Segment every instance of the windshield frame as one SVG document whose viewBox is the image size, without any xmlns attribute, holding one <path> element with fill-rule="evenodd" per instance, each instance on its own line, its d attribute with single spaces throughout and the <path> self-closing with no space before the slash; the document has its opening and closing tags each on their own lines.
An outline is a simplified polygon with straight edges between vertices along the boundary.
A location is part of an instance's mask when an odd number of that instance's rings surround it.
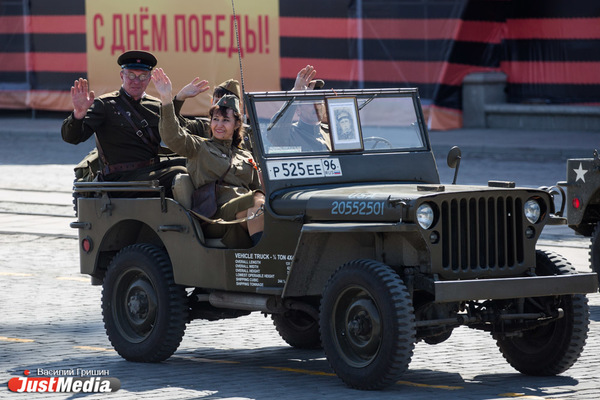
<svg viewBox="0 0 600 400">
<path fill-rule="evenodd" d="M 321 156 L 342 155 L 349 152 L 381 153 L 415 151 L 430 151 L 430 146 L 428 134 L 417 88 L 393 88 L 391 89 L 358 89 L 297 91 L 257 92 L 245 93 L 248 113 L 253 126 L 253 143 L 255 150 L 259 150 L 263 158 L 288 157 Z M 405 98 L 411 98 L 411 111 L 414 112 L 413 136 L 421 142 L 406 147 L 386 148 L 371 148 L 362 142 L 365 136 L 361 133 L 356 143 L 344 146 L 336 146 L 330 141 L 327 148 L 310 150 L 294 148 L 275 151 L 265 145 L 266 134 L 264 117 L 260 120 L 258 111 L 262 102 L 281 102 L 282 106 L 280 110 L 285 109 L 287 114 L 295 112 L 293 108 L 309 102 L 322 103 L 327 110 L 327 100 L 335 98 L 352 98 L 356 103 L 356 118 L 360 124 L 360 114 L 365 106 L 369 104 L 374 100 Z M 277 119 L 276 124 L 280 123 L 280 116 L 275 113 L 271 119 Z M 329 109 L 326 113 L 329 119 Z M 358 131 L 362 130 L 359 124 Z"/>
<path fill-rule="evenodd" d="M 287 190 L 298 187 L 313 188 L 331 185 L 352 185 L 366 183 L 439 183 L 439 175 L 434 155 L 432 151 L 417 89 L 392 88 L 394 89 L 366 89 L 258 92 L 245 93 L 246 107 L 252 128 L 250 137 L 254 158 L 260 173 L 267 197 L 276 196 L 279 190 Z M 415 129 L 419 129 L 419 134 L 422 139 L 422 146 L 416 148 L 391 150 L 387 149 L 333 152 L 329 151 L 298 153 L 284 153 L 270 154 L 266 153 L 261 138 L 261 122 L 257 118 L 256 105 L 263 101 L 281 101 L 263 116 L 262 126 L 265 127 L 279 107 L 289 100 L 301 101 L 305 100 L 320 101 L 332 96 L 357 96 L 368 100 L 373 96 L 401 97 L 410 99 L 416 119 Z M 360 100 L 357 107 L 362 106 Z"/>
</svg>

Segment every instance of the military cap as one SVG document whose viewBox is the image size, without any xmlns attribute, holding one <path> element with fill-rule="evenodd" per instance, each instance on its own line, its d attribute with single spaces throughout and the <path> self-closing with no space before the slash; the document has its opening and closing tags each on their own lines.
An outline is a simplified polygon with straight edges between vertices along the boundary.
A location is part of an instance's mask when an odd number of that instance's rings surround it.
<svg viewBox="0 0 600 400">
<path fill-rule="evenodd" d="M 235 95 L 229 95 L 227 94 L 220 98 L 216 104 L 218 106 L 223 107 L 230 108 L 234 110 L 234 112 L 240 113 L 239 100 Z"/>
<path fill-rule="evenodd" d="M 133 69 L 146 70 L 151 71 L 157 63 L 156 57 L 152 54 L 144 51 L 132 50 L 124 53 L 119 56 L 117 61 L 122 69 Z"/>
<path fill-rule="evenodd" d="M 230 80 L 225 81 L 218 85 L 217 86 L 236 96 L 239 100 L 241 98 L 241 94 L 240 85 L 238 81 L 233 79 L 228 79 Z"/>
</svg>

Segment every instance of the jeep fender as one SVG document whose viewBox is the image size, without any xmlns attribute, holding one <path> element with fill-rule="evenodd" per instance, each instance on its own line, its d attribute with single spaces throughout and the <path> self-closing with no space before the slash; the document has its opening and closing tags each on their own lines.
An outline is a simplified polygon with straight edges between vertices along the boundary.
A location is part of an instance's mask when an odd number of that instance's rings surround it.
<svg viewBox="0 0 600 400">
<path fill-rule="evenodd" d="M 409 265 L 429 265 L 429 260 L 425 242 L 414 224 L 392 223 L 310 223 L 303 226 L 282 297 L 320 296 L 328 279 L 339 266 L 349 261 L 357 259 L 370 259 L 385 263 L 397 269 Z"/>
</svg>

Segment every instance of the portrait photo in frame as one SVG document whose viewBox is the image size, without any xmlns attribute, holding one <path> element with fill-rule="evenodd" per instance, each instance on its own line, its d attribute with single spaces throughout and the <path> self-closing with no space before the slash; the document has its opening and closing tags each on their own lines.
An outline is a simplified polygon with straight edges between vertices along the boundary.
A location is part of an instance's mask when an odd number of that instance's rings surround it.
<svg viewBox="0 0 600 400">
<path fill-rule="evenodd" d="M 363 144 L 358 111 L 357 102 L 355 97 L 327 97 L 326 101 L 332 148 L 333 151 L 355 151 L 363 149 Z"/>
</svg>

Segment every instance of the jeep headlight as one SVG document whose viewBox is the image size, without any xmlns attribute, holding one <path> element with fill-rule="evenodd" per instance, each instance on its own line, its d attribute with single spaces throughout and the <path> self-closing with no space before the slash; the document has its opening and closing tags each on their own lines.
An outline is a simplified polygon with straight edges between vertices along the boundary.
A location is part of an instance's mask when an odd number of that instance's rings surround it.
<svg viewBox="0 0 600 400">
<path fill-rule="evenodd" d="M 424 203 L 417 208 L 416 217 L 419 224 L 423 229 L 427 229 L 431 227 L 434 221 L 434 212 L 432 208 L 428 203 Z"/>
<path fill-rule="evenodd" d="M 529 199 L 524 206 L 524 213 L 528 221 L 532 224 L 538 223 L 541 213 L 541 208 L 537 200 L 533 199 Z"/>
</svg>

